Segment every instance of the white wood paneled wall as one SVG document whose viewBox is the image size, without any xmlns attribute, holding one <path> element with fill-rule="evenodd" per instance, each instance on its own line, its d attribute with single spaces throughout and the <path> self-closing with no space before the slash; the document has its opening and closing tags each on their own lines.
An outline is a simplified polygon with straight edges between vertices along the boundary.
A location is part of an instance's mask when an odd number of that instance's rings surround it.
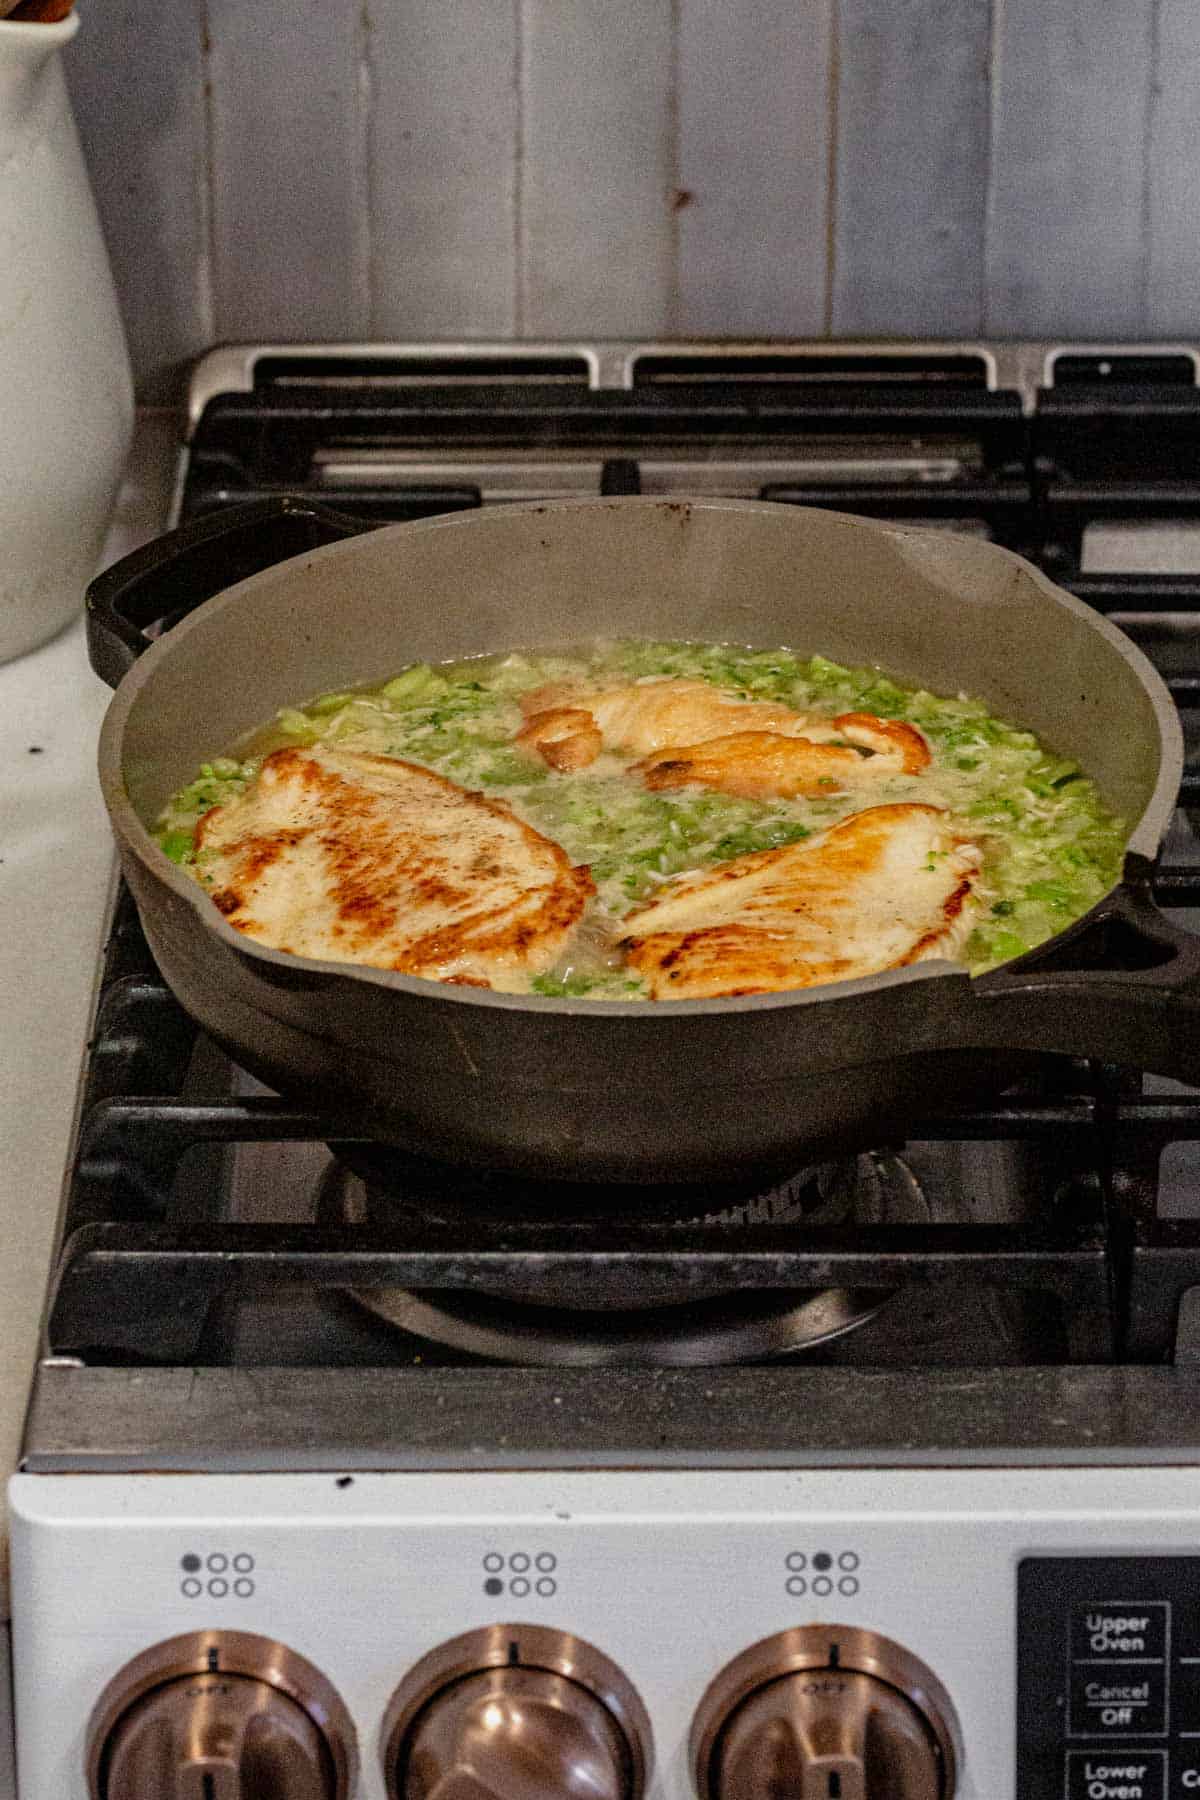
<svg viewBox="0 0 1200 1800">
<path fill-rule="evenodd" d="M 1200 4 L 1195 0 L 155 0 L 92 0 L 69 58 L 70 79 L 144 393 L 169 394 L 182 363 L 216 340 L 242 338 L 739 334 L 1200 334 Z"/>
</svg>

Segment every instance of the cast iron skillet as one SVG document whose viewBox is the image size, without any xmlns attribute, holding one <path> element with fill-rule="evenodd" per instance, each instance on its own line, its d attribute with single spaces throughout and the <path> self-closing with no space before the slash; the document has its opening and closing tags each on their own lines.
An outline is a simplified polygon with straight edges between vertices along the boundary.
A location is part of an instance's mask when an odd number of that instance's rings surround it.
<svg viewBox="0 0 1200 1800">
<path fill-rule="evenodd" d="M 1092 1056 L 1200 1082 L 1200 940 L 1168 923 L 1149 898 L 1149 872 L 1171 815 L 1183 764 L 1177 711 L 1151 664 L 1114 628 L 1011 553 L 975 540 L 761 502 L 621 498 L 510 506 L 376 529 L 287 497 L 208 517 L 148 546 L 104 574 L 89 590 L 92 663 L 118 690 L 103 727 L 99 770 L 126 874 L 161 971 L 186 1009 L 249 1070 L 290 1097 L 343 1111 L 371 1135 L 434 1155 L 547 1178 L 633 1182 L 745 1178 L 902 1135 L 906 1117 L 996 1091 L 1033 1051 Z M 209 758 L 288 703 L 383 676 L 412 661 L 578 642 L 600 633 L 782 645 L 884 670 L 942 692 L 970 691 L 1078 760 L 1132 827 L 1124 879 L 1084 921 L 1021 961 L 976 980 L 942 962 L 804 992 L 701 1002 L 615 1003 L 495 994 L 272 952 L 231 929 L 195 883 L 159 852 L 148 830 L 165 798 Z"/>
</svg>

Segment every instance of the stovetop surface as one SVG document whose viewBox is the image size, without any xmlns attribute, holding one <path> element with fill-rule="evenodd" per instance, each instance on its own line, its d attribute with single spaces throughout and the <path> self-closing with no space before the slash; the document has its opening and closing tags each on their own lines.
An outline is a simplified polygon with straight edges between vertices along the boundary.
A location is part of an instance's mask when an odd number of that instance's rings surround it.
<svg viewBox="0 0 1200 1800">
<path fill-rule="evenodd" d="M 1166 1455 L 1200 1442 L 1199 1333 L 1190 1296 L 1200 1289 L 1200 1099 L 1125 1070 L 1046 1059 L 992 1107 L 915 1122 L 909 1144 L 882 1146 L 855 1171 L 797 1171 L 791 1195 L 642 1193 L 590 1212 L 586 1199 L 408 1163 L 356 1142 L 342 1156 L 372 1180 L 331 1174 L 345 1127 L 266 1095 L 197 1036 L 156 974 L 127 894 L 114 917 L 64 1219 L 64 1243 L 27 1447 L 30 1467 L 94 1467 L 199 1456 L 202 1466 L 321 1466 L 365 1453 L 397 1464 L 682 1455 L 691 1443 L 719 1459 L 892 1454 Z M 669 491 L 746 492 L 983 533 L 1027 555 L 1130 632 L 1169 680 L 1188 736 L 1188 774 L 1156 888 L 1161 905 L 1200 907 L 1200 553 L 1200 394 L 1195 353 L 1183 346 L 602 346 L 353 347 L 221 352 L 200 366 L 181 517 L 268 493 L 301 491 L 382 522 L 539 493 Z M 197 1404 L 186 1429 L 169 1417 L 183 1369 Z"/>
</svg>

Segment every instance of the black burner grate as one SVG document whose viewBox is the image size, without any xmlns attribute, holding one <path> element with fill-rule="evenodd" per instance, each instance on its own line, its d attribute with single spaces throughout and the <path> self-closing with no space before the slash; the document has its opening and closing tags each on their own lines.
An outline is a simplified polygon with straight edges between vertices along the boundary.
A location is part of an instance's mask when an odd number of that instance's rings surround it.
<svg viewBox="0 0 1200 1800">
<path fill-rule="evenodd" d="M 528 1214 L 466 1208 L 447 1218 L 413 1208 L 355 1226 L 230 1222 L 222 1216 L 222 1158 L 234 1144 L 347 1140 L 344 1123 L 282 1102 L 195 1085 L 196 1033 L 156 974 L 127 894 L 122 893 L 107 954 L 49 1328 L 50 1352 L 99 1364 L 204 1362 L 213 1352 L 212 1315 L 230 1301 L 380 1288 L 462 1288 L 475 1279 L 528 1286 L 531 1266 L 582 1285 L 636 1258 L 641 1280 L 677 1287 L 915 1289 L 953 1309 L 984 1293 L 1031 1294 L 1046 1319 L 1038 1359 L 1077 1363 L 1190 1361 L 1188 1290 L 1200 1288 L 1200 1221 L 1159 1218 L 1161 1160 L 1200 1141 L 1200 1099 L 1144 1092 L 1138 1077 L 1098 1066 L 1062 1065 L 996 1106 L 914 1125 L 914 1141 L 1011 1143 L 1037 1150 L 1043 1198 L 1032 1214 L 1006 1222 L 773 1226 L 681 1223 L 650 1201 L 641 1217 L 548 1221 L 532 1194 Z M 192 445 L 182 504 L 185 519 L 237 501 L 307 488 L 329 505 L 385 521 L 481 504 L 485 482 L 463 479 L 462 462 L 508 450 L 595 461 L 597 492 L 636 492 L 656 460 L 786 456 L 788 475 L 758 484 L 763 497 L 974 528 L 1032 556 L 1088 603 L 1113 616 L 1156 658 L 1187 721 L 1200 695 L 1200 576 L 1086 573 L 1082 543 L 1089 523 L 1200 518 L 1200 394 L 1188 359 L 1059 358 L 1057 379 L 1028 418 L 1016 391 L 988 391 L 972 359 L 879 369 L 766 358 L 749 378 L 744 364 L 643 357 L 631 388 L 591 388 L 578 357 L 502 366 L 481 353 L 478 365 L 432 361 L 397 379 L 376 361 L 264 360 L 252 392 L 220 395 L 206 406 Z M 1176 861 L 1158 871 L 1155 896 L 1165 907 L 1200 907 L 1200 865 Z M 448 456 L 457 472 L 443 480 L 410 472 L 427 452 Z M 190 1162 L 209 1172 L 176 1201 L 181 1168 Z M 1183 805 L 1200 805 L 1200 770 L 1188 768 Z"/>
<path fill-rule="evenodd" d="M 636 1260 L 641 1286 L 660 1278 L 665 1289 L 930 1289 L 951 1307 L 984 1290 L 1021 1291 L 1047 1300 L 1053 1321 L 1042 1354 L 1073 1362 L 1165 1359 L 1171 1355 L 1180 1300 L 1200 1279 L 1200 1223 L 1161 1221 L 1155 1215 L 1156 1161 L 1168 1144 L 1200 1139 L 1200 1108 L 1192 1099 L 1143 1095 L 1102 1067 L 1070 1065 L 1065 1092 L 1040 1089 L 970 1113 L 921 1120 L 913 1139 L 1033 1143 L 1061 1175 L 1052 1204 L 1033 1222 L 732 1227 L 721 1223 L 681 1223 L 650 1208 L 646 1218 L 547 1220 L 535 1188 L 526 1213 L 394 1211 L 385 1225 L 236 1224 L 220 1218 L 220 1186 L 214 1177 L 208 1217 L 191 1187 L 186 1218 L 175 1217 L 174 1189 L 185 1156 L 252 1141 L 346 1141 L 344 1122 L 276 1099 L 184 1093 L 196 1032 L 154 972 L 129 895 L 122 894 L 109 947 L 65 1222 L 65 1241 L 49 1324 L 50 1351 L 95 1362 L 193 1363 L 204 1360 L 210 1314 L 222 1302 L 297 1292 L 526 1286 L 543 1276 L 587 1286 Z"/>
</svg>

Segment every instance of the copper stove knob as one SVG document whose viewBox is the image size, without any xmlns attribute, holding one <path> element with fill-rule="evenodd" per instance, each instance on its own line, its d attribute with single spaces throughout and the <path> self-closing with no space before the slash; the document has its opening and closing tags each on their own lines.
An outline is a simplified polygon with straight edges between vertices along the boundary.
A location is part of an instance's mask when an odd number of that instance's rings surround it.
<svg viewBox="0 0 1200 1800">
<path fill-rule="evenodd" d="M 704 1800 L 769 1800 L 784 1793 L 792 1800 L 953 1800 L 961 1754 L 956 1718 L 948 1696 L 931 1672 L 907 1651 L 877 1634 L 850 1627 L 811 1626 L 784 1633 L 755 1646 L 722 1672 L 703 1699 L 691 1738 L 699 1791 Z"/>
<path fill-rule="evenodd" d="M 837 1669 L 789 1676 L 768 1685 L 745 1702 L 729 1723 L 718 1750 L 714 1785 L 722 1800 L 767 1800 L 784 1793 L 799 1800 L 945 1800 L 941 1769 L 934 1737 L 918 1710 L 893 1689 L 869 1676 Z"/>
<path fill-rule="evenodd" d="M 300 1705 L 264 1682 L 247 1677 L 208 1675 L 174 1681 L 144 1697 L 121 1719 L 108 1745 L 106 1800 L 334 1800 L 333 1774 L 318 1729 Z"/>
<path fill-rule="evenodd" d="M 605 1706 L 577 1684 L 546 1670 L 499 1667 L 470 1677 L 434 1699 L 416 1725 L 408 1747 L 403 1788 L 405 1800 L 601 1800 L 628 1800 L 630 1768 L 621 1735 Z"/>
<path fill-rule="evenodd" d="M 569 1634 L 541 1626 L 500 1625 L 469 1633 L 438 1647 L 413 1667 L 394 1693 L 385 1718 L 381 1744 L 388 1800 L 642 1800 L 651 1767 L 650 1723 L 635 1691 L 619 1669 L 598 1650 Z"/>
<path fill-rule="evenodd" d="M 357 1770 L 354 1728 L 341 1699 L 318 1669 L 280 1643 L 242 1632 L 207 1631 L 186 1634 L 153 1647 L 132 1661 L 109 1683 L 93 1711 L 87 1738 L 87 1774 L 91 1800 L 349 1800 Z"/>
</svg>

